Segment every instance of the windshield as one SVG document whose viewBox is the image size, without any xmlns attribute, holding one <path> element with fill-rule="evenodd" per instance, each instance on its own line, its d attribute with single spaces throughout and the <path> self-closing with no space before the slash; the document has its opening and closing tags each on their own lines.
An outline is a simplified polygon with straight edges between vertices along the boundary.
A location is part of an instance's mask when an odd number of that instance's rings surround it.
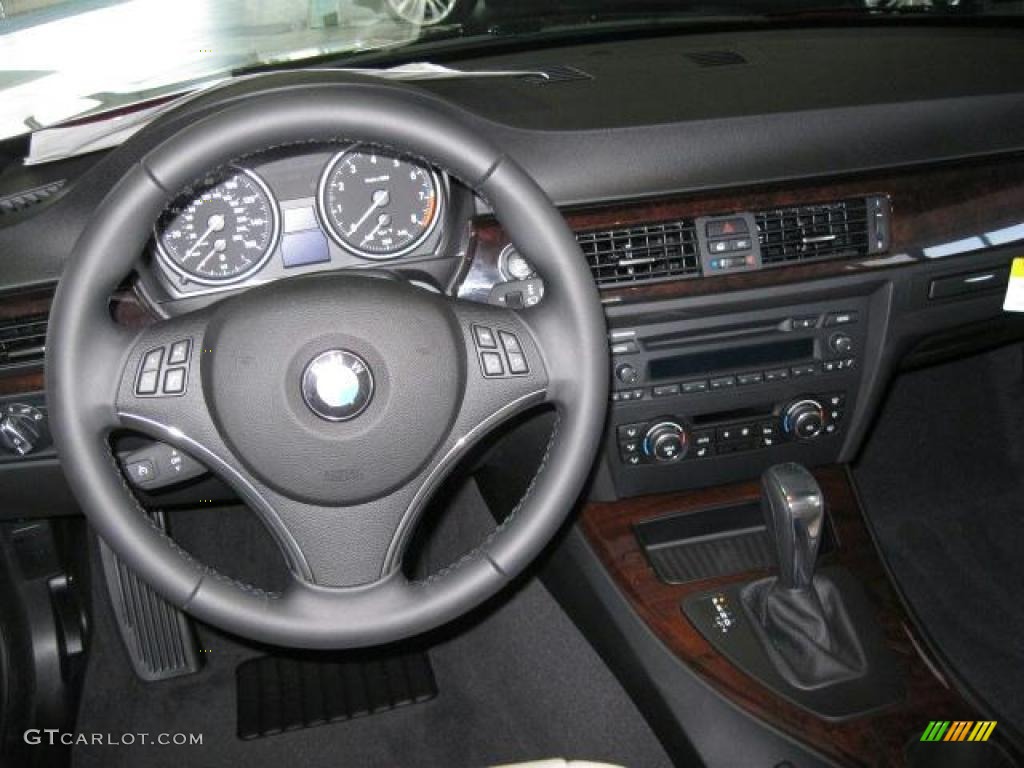
<svg viewBox="0 0 1024 768">
<path fill-rule="evenodd" d="M 755 0 L 571 0 L 561 3 L 547 0 L 215 0 L 0 0 L 0 138 L 18 135 L 68 119 L 195 88 L 254 67 L 336 57 L 331 63 L 344 65 L 344 55 L 383 49 L 402 49 L 407 58 L 422 43 L 526 36 L 554 28 L 564 29 L 632 22 L 697 21 L 709 17 L 817 13 L 883 14 L 910 12 L 937 14 L 1019 13 L 1024 2 L 1013 0 Z"/>
</svg>

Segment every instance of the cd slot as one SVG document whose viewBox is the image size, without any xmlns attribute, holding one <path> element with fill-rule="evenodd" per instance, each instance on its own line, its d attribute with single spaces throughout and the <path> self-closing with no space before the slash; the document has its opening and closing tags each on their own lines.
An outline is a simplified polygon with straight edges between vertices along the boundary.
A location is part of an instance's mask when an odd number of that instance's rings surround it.
<svg viewBox="0 0 1024 768">
<path fill-rule="evenodd" d="M 767 336 L 772 336 L 786 330 L 787 322 L 786 318 L 754 325 L 748 325 L 718 328 L 712 331 L 707 330 L 669 333 L 642 337 L 640 340 L 646 350 L 654 351 L 711 342 L 739 340 Z"/>
</svg>

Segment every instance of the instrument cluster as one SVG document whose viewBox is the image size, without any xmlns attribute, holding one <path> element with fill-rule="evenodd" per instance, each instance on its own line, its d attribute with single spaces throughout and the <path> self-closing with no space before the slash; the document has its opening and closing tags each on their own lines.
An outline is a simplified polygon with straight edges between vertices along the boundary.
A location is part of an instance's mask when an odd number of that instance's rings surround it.
<svg viewBox="0 0 1024 768">
<path fill-rule="evenodd" d="M 385 262 L 435 256 L 441 244 L 450 189 L 448 177 L 420 161 L 369 145 L 354 144 L 271 151 L 214 171 L 187 187 L 169 204 L 154 226 L 153 252 L 162 284 L 175 296 L 191 296 L 268 281 L 295 274 L 346 267 L 366 267 Z"/>
</svg>

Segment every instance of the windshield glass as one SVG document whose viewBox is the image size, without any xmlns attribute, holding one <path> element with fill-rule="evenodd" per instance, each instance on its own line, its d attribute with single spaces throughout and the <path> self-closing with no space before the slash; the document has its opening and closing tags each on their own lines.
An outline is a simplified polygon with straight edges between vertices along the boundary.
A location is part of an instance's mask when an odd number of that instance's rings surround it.
<svg viewBox="0 0 1024 768">
<path fill-rule="evenodd" d="M 1024 2 L 1013 0 L 733 0 L 568 0 L 319 0 L 126 0 L 0 0 L 0 138 L 18 135 L 76 117 L 191 89 L 253 67 L 337 56 L 331 63 L 344 65 L 344 54 L 385 49 L 407 49 L 407 55 L 424 41 L 466 41 L 486 35 L 494 39 L 529 35 L 554 28 L 572 29 L 587 25 L 694 20 L 731 15 L 755 16 L 822 12 L 878 15 L 898 12 L 943 13 L 1019 13 Z"/>
</svg>

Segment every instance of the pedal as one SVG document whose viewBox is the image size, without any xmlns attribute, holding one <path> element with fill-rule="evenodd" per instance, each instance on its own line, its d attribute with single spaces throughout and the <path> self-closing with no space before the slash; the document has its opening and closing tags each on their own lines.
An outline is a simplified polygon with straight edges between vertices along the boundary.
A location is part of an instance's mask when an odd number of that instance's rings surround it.
<svg viewBox="0 0 1024 768">
<path fill-rule="evenodd" d="M 164 680 L 194 673 L 199 670 L 200 664 L 193 628 L 187 616 L 160 596 L 145 583 L 100 539 L 100 550 L 107 586 L 119 631 L 137 676 L 147 682 Z M 161 529 L 166 530 L 163 514 L 158 511 L 148 513 L 150 517 Z"/>
</svg>

